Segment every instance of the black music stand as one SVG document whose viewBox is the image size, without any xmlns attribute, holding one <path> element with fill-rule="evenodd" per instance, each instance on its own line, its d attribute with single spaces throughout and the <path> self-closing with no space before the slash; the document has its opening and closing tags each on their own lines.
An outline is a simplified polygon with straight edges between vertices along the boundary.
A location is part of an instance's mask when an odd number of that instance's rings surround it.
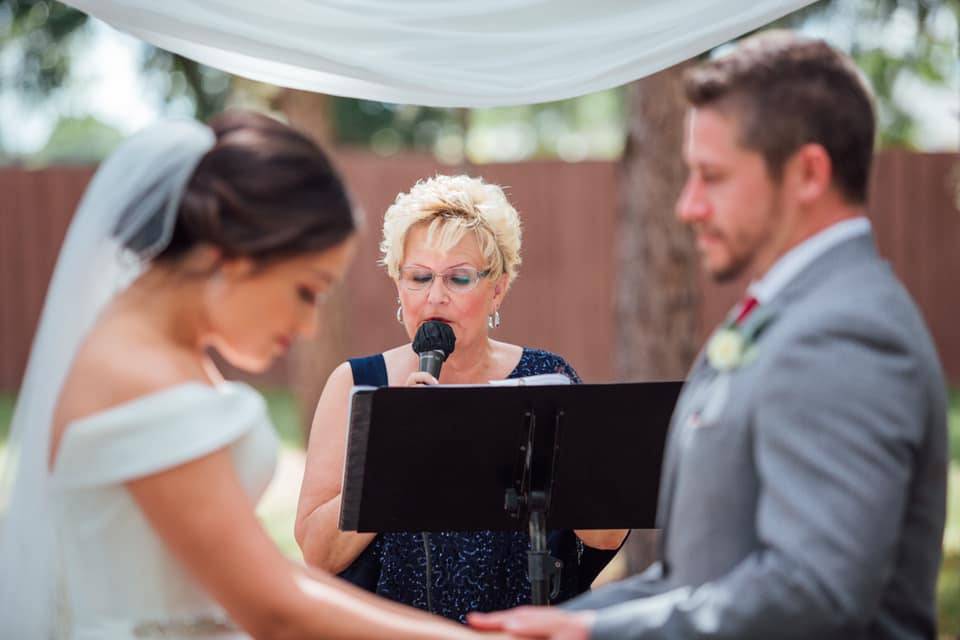
<svg viewBox="0 0 960 640">
<path fill-rule="evenodd" d="M 344 470 L 340 530 L 363 532 L 503 530 L 530 529 L 529 570 L 534 604 L 547 604 L 551 578 L 555 578 L 560 564 L 549 556 L 546 545 L 546 529 L 621 529 L 654 527 L 661 464 L 667 428 L 682 382 L 656 382 L 594 385 L 357 388 L 353 394 Z"/>
</svg>

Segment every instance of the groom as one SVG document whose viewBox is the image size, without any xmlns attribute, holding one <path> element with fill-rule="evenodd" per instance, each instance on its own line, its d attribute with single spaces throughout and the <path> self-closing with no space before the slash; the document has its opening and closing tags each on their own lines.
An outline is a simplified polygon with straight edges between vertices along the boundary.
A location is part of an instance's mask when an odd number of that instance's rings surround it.
<svg viewBox="0 0 960 640">
<path fill-rule="evenodd" d="M 718 282 L 746 274 L 753 279 L 745 297 L 716 332 L 693 367 L 673 418 L 663 472 L 658 518 L 662 533 L 661 559 L 641 575 L 582 596 L 561 609 L 526 608 L 470 617 L 475 627 L 506 630 L 518 636 L 573 640 L 724 638 L 910 639 L 936 637 L 935 591 L 944 522 L 947 454 L 945 386 L 936 352 L 919 312 L 886 263 L 879 258 L 864 210 L 874 137 L 872 101 L 851 61 L 822 42 L 771 31 L 743 42 L 731 55 L 701 65 L 687 78 L 686 93 L 691 104 L 684 152 L 690 175 L 677 205 L 677 216 L 694 230 L 704 267 Z"/>
</svg>

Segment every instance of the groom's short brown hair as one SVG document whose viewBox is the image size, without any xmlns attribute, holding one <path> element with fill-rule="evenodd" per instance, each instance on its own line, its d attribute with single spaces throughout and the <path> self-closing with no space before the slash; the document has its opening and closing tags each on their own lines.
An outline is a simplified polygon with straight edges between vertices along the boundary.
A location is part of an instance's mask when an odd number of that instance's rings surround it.
<svg viewBox="0 0 960 640">
<path fill-rule="evenodd" d="M 824 147 L 832 160 L 834 184 L 849 201 L 860 204 L 866 201 L 875 134 L 875 117 L 871 95 L 852 60 L 821 40 L 801 38 L 787 31 L 769 31 L 744 39 L 733 52 L 692 69 L 685 76 L 686 97 L 694 107 L 711 107 L 733 116 L 739 124 L 741 145 L 762 153 L 771 176 L 779 178 L 786 160 L 802 145 L 813 142 Z"/>
</svg>

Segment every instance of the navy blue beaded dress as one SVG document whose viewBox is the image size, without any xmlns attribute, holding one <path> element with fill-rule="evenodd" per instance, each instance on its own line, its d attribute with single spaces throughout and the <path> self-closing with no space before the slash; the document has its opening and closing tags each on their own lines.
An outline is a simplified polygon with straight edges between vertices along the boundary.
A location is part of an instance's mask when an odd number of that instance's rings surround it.
<svg viewBox="0 0 960 640">
<path fill-rule="evenodd" d="M 527 555 L 530 545 L 528 532 L 476 531 L 472 532 L 411 532 L 379 534 L 357 559 L 339 576 L 383 597 L 463 622 L 469 611 L 495 611 L 531 603 L 530 583 L 527 578 Z M 595 577 L 616 552 L 588 548 L 569 530 L 548 532 L 548 545 L 552 555 L 563 562 L 559 594 L 552 602 L 561 602 L 587 590 Z M 579 384 L 579 376 L 564 359 L 547 351 L 524 348 L 520 361 L 508 377 L 516 378 L 549 373 L 563 373 Z M 387 386 L 387 374 L 383 355 L 378 355 L 350 360 L 355 384 Z M 431 584 L 428 599 L 427 586 L 427 557 L 425 544 L 430 548 Z"/>
</svg>

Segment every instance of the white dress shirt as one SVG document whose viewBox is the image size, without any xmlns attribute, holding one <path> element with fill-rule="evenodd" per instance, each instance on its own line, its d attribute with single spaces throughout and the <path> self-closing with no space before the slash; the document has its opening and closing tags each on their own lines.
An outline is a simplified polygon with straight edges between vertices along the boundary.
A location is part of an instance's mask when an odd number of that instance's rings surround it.
<svg viewBox="0 0 960 640">
<path fill-rule="evenodd" d="M 770 301 L 792 280 L 808 266 L 830 249 L 845 241 L 871 232 L 871 225 L 867 217 L 859 216 L 836 223 L 812 236 L 786 253 L 758 280 L 751 283 L 748 288 L 749 295 L 754 296 L 761 305 Z"/>
</svg>

